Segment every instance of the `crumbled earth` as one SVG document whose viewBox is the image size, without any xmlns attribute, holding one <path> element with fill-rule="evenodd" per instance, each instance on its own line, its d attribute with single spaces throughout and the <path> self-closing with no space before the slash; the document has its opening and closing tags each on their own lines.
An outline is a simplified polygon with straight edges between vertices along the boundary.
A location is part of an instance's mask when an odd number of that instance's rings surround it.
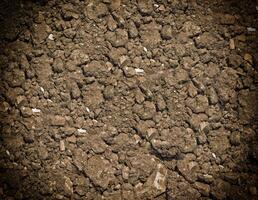
<svg viewBox="0 0 258 200">
<path fill-rule="evenodd" d="M 139 200 L 216 200 L 253 200 L 257 199 L 258 173 L 257 109 L 258 57 L 258 1 L 188 0 L 53 0 L 11 0 L 0 2 L 0 43 L 0 67 L 1 73 L 0 92 L 0 198 L 8 200 L 19 199 L 36 199 Z"/>
</svg>

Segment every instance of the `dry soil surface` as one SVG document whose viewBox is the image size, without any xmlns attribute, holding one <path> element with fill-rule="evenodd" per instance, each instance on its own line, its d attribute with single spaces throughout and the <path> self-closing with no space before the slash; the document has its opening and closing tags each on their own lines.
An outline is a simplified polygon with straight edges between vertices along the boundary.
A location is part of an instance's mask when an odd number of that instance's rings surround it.
<svg viewBox="0 0 258 200">
<path fill-rule="evenodd" d="M 1 32 L 0 67 L 1 73 L 0 94 L 0 124 L 1 128 L 0 143 L 0 198 L 5 200 L 24 199 L 126 200 L 218 200 L 257 200 L 258 170 L 257 113 L 258 13 L 258 1 L 212 0 L 56 0 L 41 1 L 15 0 L 7 1 L 0 1 L 1 10 L 0 17 Z"/>
</svg>

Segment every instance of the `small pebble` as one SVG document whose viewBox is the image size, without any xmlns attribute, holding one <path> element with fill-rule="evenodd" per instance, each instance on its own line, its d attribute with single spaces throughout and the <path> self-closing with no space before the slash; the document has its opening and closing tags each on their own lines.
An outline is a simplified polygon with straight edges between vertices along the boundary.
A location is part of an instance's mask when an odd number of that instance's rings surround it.
<svg viewBox="0 0 258 200">
<path fill-rule="evenodd" d="M 231 50 L 235 49 L 235 46 L 234 39 L 230 39 L 229 44 Z"/>
<path fill-rule="evenodd" d="M 86 130 L 81 128 L 76 130 L 80 133 L 86 133 Z"/>
<path fill-rule="evenodd" d="M 41 110 L 36 108 L 33 108 L 32 111 L 33 113 L 37 113 L 41 112 Z"/>
<path fill-rule="evenodd" d="M 216 160 L 216 156 L 215 153 L 212 153 L 212 155 Z"/>
<path fill-rule="evenodd" d="M 135 70 L 136 74 L 144 74 L 144 70 L 139 68 L 136 68 Z"/>
<path fill-rule="evenodd" d="M 9 157 L 10 156 L 10 152 L 7 150 L 6 149 L 6 153 Z"/>
<path fill-rule="evenodd" d="M 251 27 L 247 27 L 247 31 L 250 32 L 256 32 L 256 28 Z"/>
<path fill-rule="evenodd" d="M 40 87 L 40 89 L 44 94 L 44 90 L 45 91 L 43 87 Z"/>
<path fill-rule="evenodd" d="M 54 39 L 54 35 L 53 34 L 49 34 L 48 39 L 53 41 Z"/>
<path fill-rule="evenodd" d="M 60 151 L 65 151 L 65 144 L 63 140 L 61 140 L 60 143 Z"/>
</svg>

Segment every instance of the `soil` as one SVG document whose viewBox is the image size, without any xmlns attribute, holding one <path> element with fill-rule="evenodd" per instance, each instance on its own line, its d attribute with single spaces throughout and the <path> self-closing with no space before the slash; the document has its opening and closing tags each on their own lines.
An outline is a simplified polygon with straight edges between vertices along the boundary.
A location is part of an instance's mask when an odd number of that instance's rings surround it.
<svg viewBox="0 0 258 200">
<path fill-rule="evenodd" d="M 257 200 L 258 170 L 257 110 L 258 56 L 258 2 L 251 0 L 247 1 L 223 0 L 134 0 L 50 0 L 40 1 L 18 0 L 0 1 L 0 24 L 2 28 L 0 32 L 0 67 L 1 73 L 0 92 L 0 122 L 1 130 L 0 141 L 0 198 L 8 200 L 19 199 L 43 199 L 132 200 L 136 199 L 177 200 L 241 200 Z"/>
</svg>

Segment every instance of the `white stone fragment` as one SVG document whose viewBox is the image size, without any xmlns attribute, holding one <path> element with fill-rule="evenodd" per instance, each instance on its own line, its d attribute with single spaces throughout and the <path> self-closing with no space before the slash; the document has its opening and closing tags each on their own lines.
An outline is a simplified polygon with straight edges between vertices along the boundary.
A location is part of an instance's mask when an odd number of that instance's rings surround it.
<svg viewBox="0 0 258 200">
<path fill-rule="evenodd" d="M 216 159 L 217 158 L 215 154 L 216 153 L 212 153 L 212 156 Z"/>
<path fill-rule="evenodd" d="M 61 140 L 60 143 L 60 151 L 65 151 L 65 144 L 63 140 Z"/>
<path fill-rule="evenodd" d="M 86 133 L 86 130 L 81 128 L 76 130 L 80 133 Z"/>
<path fill-rule="evenodd" d="M 40 113 L 41 111 L 41 110 L 36 108 L 32 108 L 32 112 L 35 113 Z"/>
<path fill-rule="evenodd" d="M 144 70 L 139 68 L 136 68 L 135 70 L 136 74 L 144 74 Z"/>
<path fill-rule="evenodd" d="M 90 110 L 87 106 L 86 108 L 86 111 L 89 112 L 90 112 Z"/>
<path fill-rule="evenodd" d="M 48 39 L 53 41 L 54 40 L 54 36 L 51 32 L 51 34 L 49 34 Z"/>
<path fill-rule="evenodd" d="M 256 32 L 256 28 L 251 27 L 247 27 L 247 31 L 250 32 Z"/>
<path fill-rule="evenodd" d="M 10 156 L 10 152 L 7 150 L 6 149 L 6 153 L 9 157 Z"/>
<path fill-rule="evenodd" d="M 44 90 L 45 91 L 43 87 L 40 87 L 40 89 L 44 94 Z"/>
<path fill-rule="evenodd" d="M 144 51 L 147 52 L 148 51 L 146 47 L 143 47 Z"/>
</svg>

